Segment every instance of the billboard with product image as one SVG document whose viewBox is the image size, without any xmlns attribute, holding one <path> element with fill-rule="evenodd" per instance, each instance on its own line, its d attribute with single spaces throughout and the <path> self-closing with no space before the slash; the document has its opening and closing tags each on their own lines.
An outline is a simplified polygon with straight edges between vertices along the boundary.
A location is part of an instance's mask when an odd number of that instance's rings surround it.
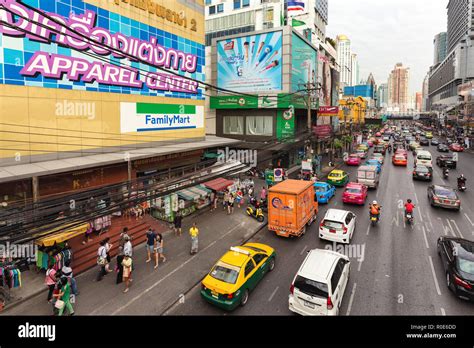
<svg viewBox="0 0 474 348">
<path fill-rule="evenodd" d="M 240 92 L 278 91 L 282 90 L 282 31 L 275 31 L 262 34 L 251 35 L 217 41 L 217 83 L 218 87 Z"/>
<path fill-rule="evenodd" d="M 308 43 L 302 39 L 296 34 L 292 32 L 292 67 L 291 88 L 293 92 L 306 88 L 307 82 L 316 83 L 317 75 L 317 59 L 318 55 L 317 50 Z"/>
</svg>

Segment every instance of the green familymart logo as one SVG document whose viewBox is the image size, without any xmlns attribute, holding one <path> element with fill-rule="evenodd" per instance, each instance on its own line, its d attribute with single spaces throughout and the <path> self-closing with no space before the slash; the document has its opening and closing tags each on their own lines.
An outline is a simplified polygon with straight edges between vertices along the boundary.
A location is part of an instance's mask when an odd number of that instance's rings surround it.
<svg viewBox="0 0 474 348">
<path fill-rule="evenodd" d="M 121 127 L 121 133 L 140 132 L 178 130 L 187 131 L 198 128 L 204 128 L 204 106 L 181 104 L 136 103 L 120 103 Z"/>
</svg>

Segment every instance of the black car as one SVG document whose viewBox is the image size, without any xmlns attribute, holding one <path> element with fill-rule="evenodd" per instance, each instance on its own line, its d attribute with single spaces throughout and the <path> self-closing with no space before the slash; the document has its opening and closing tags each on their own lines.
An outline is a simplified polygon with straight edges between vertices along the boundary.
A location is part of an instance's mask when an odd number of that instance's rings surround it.
<svg viewBox="0 0 474 348">
<path fill-rule="evenodd" d="M 439 140 L 437 139 L 432 139 L 431 141 L 431 145 L 434 146 L 440 145 L 439 144 Z"/>
<path fill-rule="evenodd" d="M 449 152 L 449 147 L 445 144 L 439 144 L 437 147 L 438 152 Z"/>
<path fill-rule="evenodd" d="M 453 155 L 451 154 L 445 154 L 437 156 L 436 160 L 436 164 L 440 167 L 445 167 L 447 166 L 449 168 L 455 169 L 457 165 L 457 162 L 453 160 Z"/>
<path fill-rule="evenodd" d="M 462 298 L 474 301 L 474 242 L 465 239 L 453 237 L 442 236 L 438 240 L 437 245 L 437 249 L 443 265 L 445 273 L 446 284 L 449 289 L 454 292 L 456 296 Z"/>
<path fill-rule="evenodd" d="M 421 180 L 432 181 L 433 175 L 433 171 L 431 167 L 429 167 L 421 165 L 417 165 L 414 169 L 413 173 L 413 177 L 414 181 L 416 179 Z"/>
<path fill-rule="evenodd" d="M 427 190 L 428 198 L 431 206 L 435 206 L 450 209 L 454 209 L 459 211 L 461 206 L 461 202 L 458 197 L 455 190 L 449 186 L 439 185 L 430 185 Z"/>
<path fill-rule="evenodd" d="M 419 142 L 420 145 L 423 146 L 429 146 L 429 140 L 425 138 L 421 138 Z"/>
</svg>

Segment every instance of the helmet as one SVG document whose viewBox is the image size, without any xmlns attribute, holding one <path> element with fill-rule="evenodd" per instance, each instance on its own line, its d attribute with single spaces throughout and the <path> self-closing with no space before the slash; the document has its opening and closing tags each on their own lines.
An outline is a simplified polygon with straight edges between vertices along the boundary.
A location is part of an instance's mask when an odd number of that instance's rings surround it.
<svg viewBox="0 0 474 348">
<path fill-rule="evenodd" d="M 461 174 L 461 178 L 464 178 L 464 174 Z"/>
<path fill-rule="evenodd" d="M 373 205 L 377 205 L 377 201 L 374 200 L 372 203 Z"/>
<path fill-rule="evenodd" d="M 411 199 L 407 199 L 407 203 L 411 203 L 413 201 Z"/>
</svg>

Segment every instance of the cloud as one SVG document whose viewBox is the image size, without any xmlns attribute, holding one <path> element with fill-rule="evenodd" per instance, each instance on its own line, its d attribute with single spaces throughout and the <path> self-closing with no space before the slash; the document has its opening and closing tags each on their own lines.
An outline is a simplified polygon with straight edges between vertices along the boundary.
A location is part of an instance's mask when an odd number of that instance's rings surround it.
<svg viewBox="0 0 474 348">
<path fill-rule="evenodd" d="M 346 34 L 351 41 L 353 53 L 357 53 L 360 67 L 360 78 L 366 79 L 371 71 L 378 85 L 386 81 L 390 72 L 396 63 L 401 62 L 410 69 L 410 93 L 421 91 L 423 80 L 433 61 L 434 54 L 433 39 L 436 34 L 447 29 L 447 14 L 446 7 L 449 0 L 329 0 L 329 22 L 326 35 L 333 38 L 340 34 Z"/>
</svg>

